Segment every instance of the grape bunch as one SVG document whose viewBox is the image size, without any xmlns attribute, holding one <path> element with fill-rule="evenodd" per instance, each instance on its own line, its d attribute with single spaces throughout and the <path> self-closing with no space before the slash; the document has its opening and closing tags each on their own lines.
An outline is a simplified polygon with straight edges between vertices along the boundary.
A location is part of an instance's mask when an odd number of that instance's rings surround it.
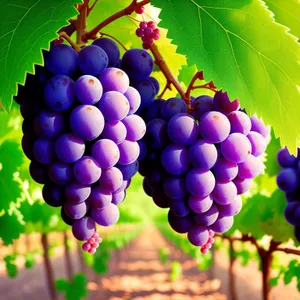
<svg viewBox="0 0 300 300">
<path fill-rule="evenodd" d="M 139 140 L 145 135 L 146 125 L 142 118 L 135 114 L 141 103 L 141 97 L 138 91 L 130 85 L 129 77 L 124 70 L 128 70 L 129 76 L 133 74 L 136 80 L 148 78 L 154 65 L 147 65 L 148 53 L 141 49 L 132 49 L 125 53 L 121 62 L 119 48 L 115 42 L 106 38 L 101 38 L 94 41 L 92 45 L 85 46 L 78 53 L 67 44 L 53 44 L 48 52 L 44 52 L 45 67 L 36 66 L 36 75 L 28 75 L 25 86 L 19 88 L 19 92 L 15 100 L 20 104 L 20 110 L 24 119 L 22 145 L 24 153 L 31 161 L 29 169 L 33 180 L 44 185 L 42 190 L 43 198 L 48 205 L 61 208 L 61 216 L 64 222 L 71 226 L 74 237 L 81 241 L 86 241 L 83 245 L 83 250 L 93 254 L 101 241 L 96 231 L 96 223 L 101 226 L 111 226 L 119 220 L 119 206 L 125 198 L 126 192 L 132 178 L 138 170 L 138 157 L 140 153 Z"/>
<path fill-rule="evenodd" d="M 298 149 L 297 157 L 290 154 L 287 148 L 281 148 L 277 154 L 277 162 L 283 169 L 278 173 L 277 178 L 277 184 L 280 189 L 285 192 L 285 196 L 287 203 L 285 210 L 284 215 L 288 223 L 295 226 L 295 236 L 298 242 L 300 242 L 300 174 L 300 149 Z"/>
<path fill-rule="evenodd" d="M 139 24 L 139 28 L 136 31 L 136 35 L 142 39 L 143 43 L 142 45 L 144 49 L 149 49 L 150 47 L 154 42 L 154 40 L 159 40 L 160 36 L 160 31 L 157 27 L 156 23 L 153 21 L 147 21 L 149 22 L 144 21 Z"/>
<path fill-rule="evenodd" d="M 168 219 L 170 225 L 177 233 L 186 233 L 191 244 L 201 247 L 201 252 L 205 254 L 212 247 L 214 232 L 225 232 L 233 226 L 234 215 L 238 214 L 242 207 L 242 201 L 241 196 L 251 188 L 252 180 L 263 171 L 263 165 L 259 157 L 264 153 L 269 135 L 269 128 L 255 115 L 251 118 L 241 109 L 238 100 L 230 102 L 227 93 L 220 91 L 213 97 L 203 95 L 192 100 L 192 108 L 189 113 L 186 103 L 181 98 L 171 98 L 166 101 L 160 99 L 153 101 L 140 112 L 146 123 L 147 128 L 145 137 L 140 141 L 139 172 L 143 177 L 143 187 L 147 195 L 151 197 L 156 205 L 161 208 L 169 208 Z"/>
</svg>

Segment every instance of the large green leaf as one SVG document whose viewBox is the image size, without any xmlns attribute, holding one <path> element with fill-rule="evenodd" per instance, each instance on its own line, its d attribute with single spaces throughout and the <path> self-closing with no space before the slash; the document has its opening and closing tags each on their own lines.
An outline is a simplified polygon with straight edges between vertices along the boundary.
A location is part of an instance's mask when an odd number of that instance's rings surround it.
<svg viewBox="0 0 300 300">
<path fill-rule="evenodd" d="M 43 61 L 41 53 L 41 49 L 48 49 L 50 41 L 57 37 L 56 31 L 67 24 L 67 20 L 77 14 L 74 5 L 82 2 L 79 0 L 49 0 L 45 1 L 35 0 L 11 0 L 1 4 L 1 8 L 3 12 L 0 19 L 0 80 L 1 84 L 0 95 L 3 105 L 6 110 L 10 109 L 12 101 L 12 96 L 16 94 L 17 87 L 17 83 L 24 83 L 25 76 L 26 72 L 33 73 L 34 69 L 33 64 L 42 64 Z"/>
<path fill-rule="evenodd" d="M 300 92 L 298 88 L 300 84 L 300 67 L 299 63 L 300 47 L 295 37 L 287 33 L 287 28 L 275 22 L 270 11 L 264 6 L 262 1 L 256 0 L 242 0 L 238 1 L 226 0 L 191 0 L 187 1 L 177 0 L 152 0 L 152 4 L 163 9 L 159 17 L 162 19 L 161 26 L 168 28 L 168 37 L 173 39 L 173 43 L 177 44 L 179 52 L 187 55 L 189 65 L 196 64 L 199 70 L 203 70 L 206 81 L 213 80 L 217 87 L 228 91 L 232 99 L 238 97 L 242 105 L 250 115 L 255 112 L 264 118 L 265 122 L 272 125 L 276 136 L 281 138 L 281 145 L 287 145 L 292 152 L 296 152 L 296 142 L 300 147 Z"/>
<path fill-rule="evenodd" d="M 274 17 L 276 21 L 290 28 L 290 32 L 294 35 L 300 38 L 300 1 L 298 0 L 264 0 L 268 7 L 275 15 Z"/>
</svg>

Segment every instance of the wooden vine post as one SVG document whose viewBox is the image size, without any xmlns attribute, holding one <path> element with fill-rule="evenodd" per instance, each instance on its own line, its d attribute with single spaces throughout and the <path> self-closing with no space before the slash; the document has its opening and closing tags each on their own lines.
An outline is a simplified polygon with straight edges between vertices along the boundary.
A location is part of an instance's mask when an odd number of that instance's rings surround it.
<svg viewBox="0 0 300 300">
<path fill-rule="evenodd" d="M 56 300 L 57 298 L 57 296 L 55 288 L 54 274 L 49 255 L 49 246 L 47 234 L 43 233 L 41 237 L 41 241 L 43 249 L 44 266 L 45 268 L 46 279 L 49 291 L 49 295 L 51 300 Z"/>
</svg>

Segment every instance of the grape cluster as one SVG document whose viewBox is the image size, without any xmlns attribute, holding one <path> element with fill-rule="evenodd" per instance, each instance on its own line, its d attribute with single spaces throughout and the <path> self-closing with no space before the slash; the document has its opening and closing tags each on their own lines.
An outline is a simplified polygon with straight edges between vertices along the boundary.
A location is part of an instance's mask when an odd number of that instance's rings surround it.
<svg viewBox="0 0 300 300">
<path fill-rule="evenodd" d="M 85 251 L 91 254 L 94 254 L 99 245 L 102 241 L 102 239 L 96 231 L 92 236 L 92 237 L 87 240 L 87 242 L 83 243 L 82 247 L 83 251 Z"/>
<path fill-rule="evenodd" d="M 255 115 L 251 118 L 241 109 L 238 100 L 230 102 L 227 93 L 220 91 L 213 97 L 205 95 L 193 99 L 191 113 L 189 113 L 186 103 L 180 98 L 171 98 L 166 101 L 160 99 L 153 101 L 140 113 L 147 125 L 146 135 L 140 142 L 139 173 L 144 176 L 143 183 L 144 190 L 160 208 L 169 208 L 168 219 L 170 225 L 177 233 L 186 233 L 191 244 L 201 247 L 201 252 L 206 254 L 213 242 L 214 232 L 224 232 L 230 229 L 233 224 L 233 217 L 241 211 L 242 203 L 241 195 L 250 189 L 253 178 L 259 175 L 263 169 L 263 165 L 259 157 L 265 150 L 270 129 Z"/>
<path fill-rule="evenodd" d="M 147 21 L 149 22 L 144 21 L 139 24 L 139 28 L 136 31 L 136 35 L 142 39 L 143 43 L 142 45 L 144 49 L 149 49 L 150 47 L 154 42 L 154 40 L 159 40 L 160 36 L 160 31 L 157 27 L 155 22 L 153 21 Z"/>
<path fill-rule="evenodd" d="M 287 203 L 285 210 L 284 215 L 288 223 L 295 226 L 295 235 L 296 239 L 300 242 L 300 174 L 299 176 L 300 168 L 300 149 L 298 149 L 297 157 L 290 154 L 287 148 L 281 148 L 277 154 L 277 162 L 283 169 L 278 173 L 277 178 L 277 184 L 280 189 L 285 192 L 285 196 Z"/>
<path fill-rule="evenodd" d="M 141 97 L 137 89 L 131 86 L 129 76 L 135 78 L 137 84 L 142 80 L 147 79 L 152 72 L 153 62 L 149 54 L 143 49 L 132 49 L 125 53 L 121 62 L 119 48 L 113 40 L 101 38 L 82 48 L 79 53 L 66 44 L 53 44 L 48 52 L 44 52 L 45 67 L 36 67 L 36 75 L 28 75 L 25 86 L 20 88 L 16 100 L 20 105 L 20 110 L 24 119 L 22 145 L 24 153 L 30 160 L 30 174 L 35 181 L 44 185 L 42 191 L 45 202 L 54 207 L 61 207 L 61 218 L 72 227 L 73 236 L 81 241 L 88 241 L 83 245 L 83 250 L 93 253 L 98 246 L 100 240 L 95 231 L 96 223 L 102 226 L 111 226 L 119 220 L 119 210 L 117 206 L 124 200 L 132 177 L 138 170 L 138 157 L 140 153 L 139 140 L 145 135 L 146 125 L 142 118 L 135 114 L 141 103 Z"/>
</svg>

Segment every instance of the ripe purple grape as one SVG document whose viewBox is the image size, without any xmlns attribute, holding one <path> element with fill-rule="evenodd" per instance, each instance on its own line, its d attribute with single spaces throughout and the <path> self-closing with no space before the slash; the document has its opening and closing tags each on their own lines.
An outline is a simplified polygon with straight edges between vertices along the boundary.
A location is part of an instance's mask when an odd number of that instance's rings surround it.
<svg viewBox="0 0 300 300">
<path fill-rule="evenodd" d="M 128 115 L 134 114 L 138 109 L 140 107 L 141 101 L 141 97 L 138 91 L 133 87 L 129 86 L 127 90 L 124 94 L 128 101 L 130 106 L 129 110 Z"/>
<path fill-rule="evenodd" d="M 85 144 L 83 140 L 74 135 L 70 133 L 65 133 L 58 137 L 58 138 L 55 143 L 55 152 L 60 161 L 67 163 L 73 163 L 80 159 L 83 155 L 85 151 Z"/>
<path fill-rule="evenodd" d="M 220 216 L 233 216 L 238 214 L 242 208 L 242 200 L 240 196 L 237 196 L 233 201 L 226 205 L 217 205 Z"/>
<path fill-rule="evenodd" d="M 207 241 L 209 237 L 208 231 L 205 226 L 198 225 L 194 225 L 188 232 L 188 239 L 192 245 L 193 244 L 195 246 L 203 246 Z"/>
<path fill-rule="evenodd" d="M 95 223 L 92 218 L 86 216 L 78 220 L 75 220 L 72 226 L 72 232 L 75 238 L 81 241 L 85 241 L 87 240 L 94 234 L 95 230 Z"/>
<path fill-rule="evenodd" d="M 243 194 L 250 190 L 250 189 L 252 185 L 252 179 L 244 179 L 237 177 L 233 180 L 233 182 L 235 185 L 236 186 L 238 195 Z"/>
<path fill-rule="evenodd" d="M 213 201 L 210 196 L 211 195 L 201 198 L 190 195 L 189 198 L 189 205 L 192 210 L 196 213 L 204 213 L 209 210 L 213 203 Z"/>
<path fill-rule="evenodd" d="M 139 147 L 138 143 L 136 142 L 125 140 L 123 142 L 118 145 L 118 146 L 120 153 L 120 158 L 118 162 L 119 164 L 123 165 L 127 165 L 133 163 L 138 158 L 140 150 Z"/>
<path fill-rule="evenodd" d="M 233 201 L 237 196 L 237 189 L 233 182 L 230 181 L 225 183 L 217 182 L 214 189 L 212 193 L 212 197 L 216 203 L 223 205 L 226 205 Z"/>
<path fill-rule="evenodd" d="M 104 126 L 104 119 L 102 114 L 100 110 L 94 106 L 90 105 L 80 105 L 73 110 L 70 116 L 70 126 L 75 135 L 76 135 L 84 140 L 89 141 L 94 139 L 98 137 L 102 133 Z"/>
<path fill-rule="evenodd" d="M 213 99 L 212 97 L 205 95 L 204 95 L 197 97 L 192 103 L 192 115 L 198 120 L 200 120 L 202 116 L 206 113 L 214 110 Z"/>
<path fill-rule="evenodd" d="M 220 158 L 214 166 L 213 168 L 213 172 L 216 179 L 217 180 L 220 182 L 228 182 L 232 180 L 237 176 L 238 172 L 238 165 L 229 161 L 224 158 Z"/>
<path fill-rule="evenodd" d="M 36 140 L 33 146 L 33 154 L 35 159 L 39 162 L 43 164 L 48 164 L 52 163 L 55 159 L 54 143 L 52 141 L 42 138 L 40 138 Z"/>
<path fill-rule="evenodd" d="M 112 194 L 112 204 L 115 204 L 117 206 L 121 204 L 124 200 L 126 195 L 126 193 L 123 189 L 123 191 L 116 192 Z"/>
<path fill-rule="evenodd" d="M 102 84 L 103 88 L 107 91 L 115 91 L 119 92 L 123 94 L 128 90 L 129 86 L 129 78 L 127 74 L 123 71 L 120 69 L 112 67 L 105 70 L 101 73 L 99 77 L 100 81 Z"/>
<path fill-rule="evenodd" d="M 116 122 L 121 120 L 125 118 L 127 115 L 129 111 L 129 103 L 126 97 L 122 94 L 118 92 L 114 91 L 109 91 L 105 93 L 104 93 L 98 105 L 104 117 L 107 121 Z"/>
<path fill-rule="evenodd" d="M 119 210 L 117 206 L 111 203 L 112 204 L 109 204 L 103 208 L 102 209 L 92 208 L 91 213 L 91 215 L 93 219 L 98 224 L 102 226 L 110 226 L 115 224 L 118 220 L 120 215 Z"/>
<path fill-rule="evenodd" d="M 288 149 L 286 147 L 281 149 L 280 149 L 277 154 L 277 161 L 279 165 L 283 168 L 287 168 L 294 167 L 297 165 L 297 158 L 289 153 Z"/>
<path fill-rule="evenodd" d="M 90 105 L 95 104 L 101 99 L 103 92 L 103 88 L 101 83 L 96 77 L 89 75 L 84 75 L 80 77 L 79 77 L 75 83 L 75 94 L 77 98 L 82 104 L 86 104 Z"/>
<path fill-rule="evenodd" d="M 172 229 L 178 233 L 182 233 L 181 234 L 189 232 L 189 231 L 195 223 L 192 217 L 189 215 L 186 216 L 181 218 L 182 217 L 176 217 L 170 210 L 168 214 L 168 221 Z"/>
<path fill-rule="evenodd" d="M 194 219 L 198 225 L 207 226 L 209 226 L 213 224 L 217 219 L 219 215 L 219 212 L 217 206 L 214 204 L 212 204 L 212 205 L 206 212 L 197 214 L 198 213 L 194 214 Z"/>
<path fill-rule="evenodd" d="M 248 135 L 251 129 L 251 123 L 250 119 L 247 114 L 241 111 L 235 111 L 227 115 L 228 120 L 229 119 L 231 127 L 231 131 L 229 132 L 233 133 L 236 132 L 241 133 L 245 135 Z"/>
<path fill-rule="evenodd" d="M 257 132 L 251 131 L 247 136 L 251 144 L 252 151 L 252 155 L 256 156 L 257 157 L 261 155 L 265 152 L 266 148 L 266 142 L 263 136 Z"/>
<path fill-rule="evenodd" d="M 104 189 L 99 186 L 93 186 L 91 190 L 90 197 L 89 195 L 88 201 L 91 205 L 91 206 L 96 208 L 99 209 L 103 208 L 108 205 L 112 202 L 112 193 Z"/>
<path fill-rule="evenodd" d="M 100 187 L 104 190 L 112 193 L 118 190 L 121 186 L 123 182 L 123 177 L 122 173 L 118 168 L 114 167 L 102 171 L 102 174 L 100 178 L 99 183 Z"/>
<path fill-rule="evenodd" d="M 68 202 L 77 204 L 82 202 L 86 200 L 89 196 L 91 192 L 91 187 L 88 185 L 84 185 L 80 183 L 76 182 L 72 182 L 72 183 L 67 186 L 66 185 L 65 194 L 68 201 Z"/>
<path fill-rule="evenodd" d="M 133 114 L 126 117 L 122 120 L 122 122 L 125 126 L 127 131 L 126 140 L 133 141 L 137 141 L 139 140 L 145 135 L 146 131 L 146 125 L 144 121 L 140 116 L 136 115 Z"/>
<path fill-rule="evenodd" d="M 100 167 L 98 163 L 94 158 L 88 156 L 84 156 L 78 160 L 74 165 L 74 173 L 77 180 L 79 182 L 82 184 L 92 184 L 96 182 L 100 177 L 102 172 Z"/>
<path fill-rule="evenodd" d="M 230 132 L 230 123 L 227 117 L 221 113 L 215 111 L 211 111 L 203 115 L 199 122 L 199 130 L 202 137 L 205 140 L 212 143 L 219 143 L 225 140 L 228 136 Z"/>
<path fill-rule="evenodd" d="M 252 155 L 249 155 L 244 162 L 238 164 L 238 175 L 240 178 L 247 179 L 252 179 L 259 175 L 262 171 L 262 162 L 256 157 Z"/>
<path fill-rule="evenodd" d="M 291 192 L 296 189 L 299 183 L 299 176 L 297 172 L 294 168 L 287 168 L 280 171 L 277 176 L 277 184 L 280 189 L 285 192 Z"/>
<path fill-rule="evenodd" d="M 171 98 L 164 102 L 161 108 L 161 116 L 164 120 L 168 121 L 174 116 L 177 114 L 182 113 L 187 113 L 187 108 L 186 104 L 182 99 L 178 98 Z"/>
<path fill-rule="evenodd" d="M 85 216 L 85 215 L 87 211 L 87 206 L 85 202 L 82 202 L 77 204 L 70 202 L 67 201 L 63 206 L 64 211 L 66 215 L 72 219 L 76 219 L 74 220 L 80 219 Z"/>
<path fill-rule="evenodd" d="M 186 190 L 184 178 L 180 176 L 168 176 L 164 181 L 163 186 L 165 194 L 170 198 L 174 200 L 181 199 L 185 197 L 187 193 L 187 190 Z"/>
<path fill-rule="evenodd" d="M 53 207 L 59 207 L 63 205 L 66 199 L 65 197 L 63 188 L 53 184 L 45 184 L 42 190 L 42 193 L 44 201 L 49 205 Z"/>
<path fill-rule="evenodd" d="M 170 199 L 169 202 L 170 209 L 173 214 L 178 217 L 184 217 L 188 215 L 191 211 L 191 210 L 186 200 L 186 199 L 182 198 L 184 199 L 180 199 L 174 200 L 175 199 Z"/>
<path fill-rule="evenodd" d="M 121 143 L 125 140 L 127 133 L 127 131 L 125 125 L 120 121 L 116 121 L 118 122 L 105 122 L 104 128 L 102 134 L 103 138 L 111 140 L 117 144 L 117 145 Z"/>
<path fill-rule="evenodd" d="M 232 227 L 234 220 L 234 218 L 233 217 L 229 217 L 221 216 L 223 217 L 218 217 L 218 218 L 209 228 L 216 232 L 222 233 L 227 231 Z"/>
<path fill-rule="evenodd" d="M 61 162 L 55 162 L 51 164 L 48 171 L 49 178 L 56 184 L 60 186 L 64 186 L 68 184 L 72 181 L 73 177 L 73 170 L 72 165 Z"/>
</svg>

